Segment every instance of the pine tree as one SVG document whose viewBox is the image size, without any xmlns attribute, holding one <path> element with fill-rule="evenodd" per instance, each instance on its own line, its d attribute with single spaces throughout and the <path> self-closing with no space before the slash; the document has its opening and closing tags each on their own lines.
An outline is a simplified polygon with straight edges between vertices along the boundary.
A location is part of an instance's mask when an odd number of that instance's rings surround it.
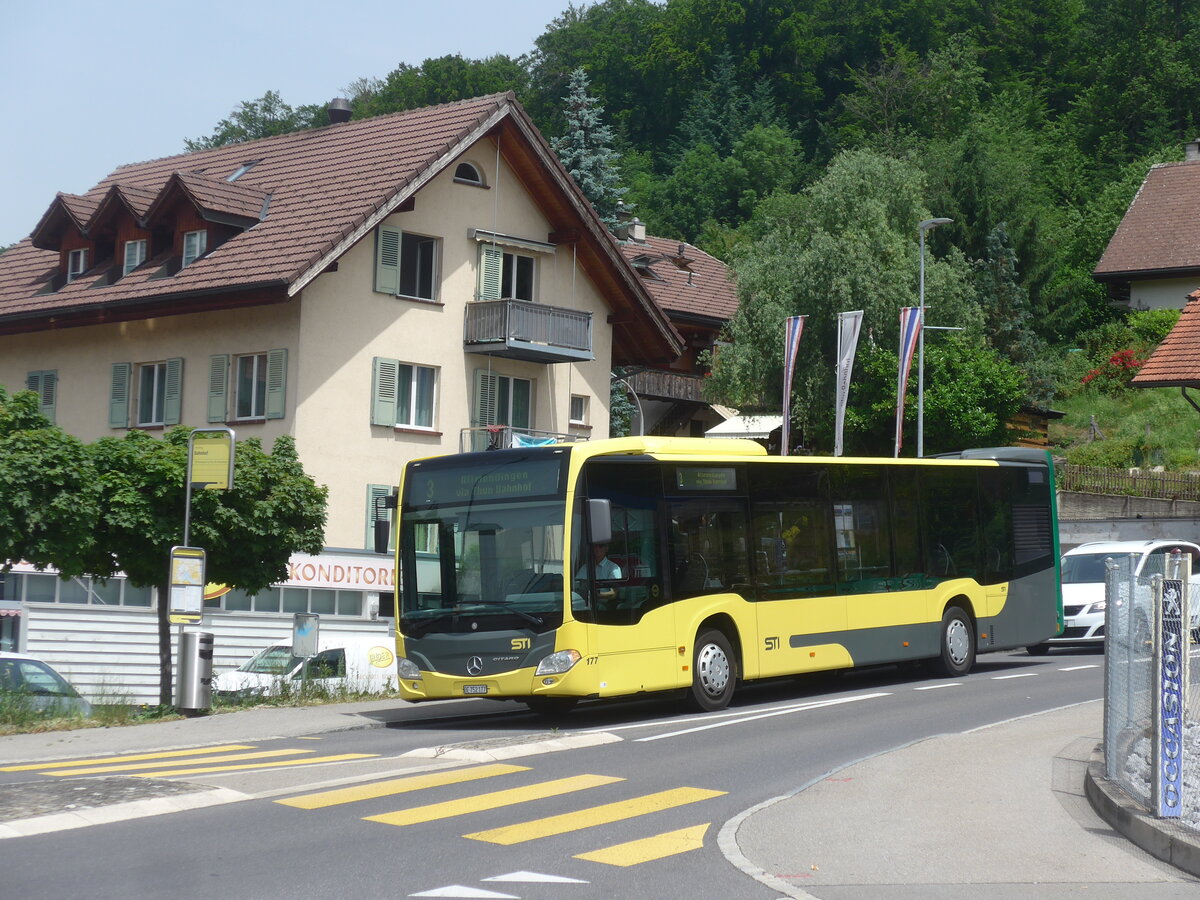
<svg viewBox="0 0 1200 900">
<path fill-rule="evenodd" d="M 570 74 L 569 93 L 565 100 L 566 132 L 551 143 L 564 166 L 590 201 L 603 222 L 610 228 L 615 227 L 618 202 L 626 190 L 620 186 L 620 176 L 616 161 L 618 154 L 612 147 L 613 137 L 611 128 L 602 121 L 603 108 L 588 92 L 588 79 L 585 71 L 579 67 Z"/>
</svg>

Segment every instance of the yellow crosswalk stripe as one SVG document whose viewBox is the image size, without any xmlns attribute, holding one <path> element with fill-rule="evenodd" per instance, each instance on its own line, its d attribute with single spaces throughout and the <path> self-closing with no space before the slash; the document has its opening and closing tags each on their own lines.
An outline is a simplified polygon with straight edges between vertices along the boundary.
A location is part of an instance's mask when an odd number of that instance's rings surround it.
<svg viewBox="0 0 1200 900">
<path fill-rule="evenodd" d="M 415 824 L 472 813 L 554 796 L 622 781 L 624 778 L 595 775 L 580 775 L 527 786 L 467 797 L 459 800 L 432 804 L 375 816 L 365 817 L 364 821 L 371 821 L 400 826 Z"/>
<path fill-rule="evenodd" d="M 519 772 L 528 771 L 528 767 L 502 764 L 493 764 L 469 768 L 406 777 L 353 787 L 328 791 L 274 801 L 280 804 L 307 810 L 322 808 L 430 788 L 443 786 Z"/>
<path fill-rule="evenodd" d="M 627 867 L 702 848 L 705 834 L 712 823 L 676 830 L 586 853 L 577 854 L 576 858 L 614 866 Z"/>
<path fill-rule="evenodd" d="M 557 835 L 677 807 L 723 795 L 727 792 L 683 787 L 532 821 L 464 835 L 465 838 L 504 845 L 511 845 L 550 836 Z"/>
<path fill-rule="evenodd" d="M 182 750 L 118 756 L 90 759 L 81 759 L 57 762 L 15 765 L 0 768 L 0 772 L 12 772 L 42 770 L 132 761 L 174 758 L 254 749 L 253 745 L 222 745 Z"/>
<path fill-rule="evenodd" d="M 263 763 L 258 763 L 178 769 L 161 772 L 141 773 L 134 773 L 130 777 L 152 778 L 202 774 L 206 773 L 271 768 L 287 766 L 310 766 L 315 764 L 376 757 L 380 754 L 368 754 L 351 753 Z"/>
<path fill-rule="evenodd" d="M 120 765 L 92 766 L 80 768 L 46 772 L 50 776 L 62 777 L 78 775 L 108 773 L 136 770 L 142 771 L 181 765 L 179 758 L 152 762 L 128 763 Z M 313 753 L 313 750 L 289 749 L 236 753 L 193 758 L 186 761 L 189 766 L 207 763 L 223 763 L 249 759 L 278 757 L 282 756 Z"/>
</svg>

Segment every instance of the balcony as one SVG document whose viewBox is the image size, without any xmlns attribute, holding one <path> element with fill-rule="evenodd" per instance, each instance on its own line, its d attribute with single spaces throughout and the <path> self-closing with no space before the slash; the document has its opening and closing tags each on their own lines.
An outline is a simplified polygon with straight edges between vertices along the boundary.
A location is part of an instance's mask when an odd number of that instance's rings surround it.
<svg viewBox="0 0 1200 900">
<path fill-rule="evenodd" d="M 698 403 L 705 403 L 702 393 L 702 376 L 656 370 L 645 370 L 635 374 L 627 380 L 640 398 L 650 400 L 687 401 Z"/>
<path fill-rule="evenodd" d="M 551 432 L 505 425 L 462 428 L 460 432 L 460 443 L 459 452 L 467 452 L 539 446 L 588 440 L 587 436 L 567 433 Z"/>
<path fill-rule="evenodd" d="M 466 308 L 464 334 L 464 350 L 469 352 L 542 363 L 574 362 L 594 359 L 592 344 L 592 313 L 511 299 L 470 302 Z"/>
</svg>

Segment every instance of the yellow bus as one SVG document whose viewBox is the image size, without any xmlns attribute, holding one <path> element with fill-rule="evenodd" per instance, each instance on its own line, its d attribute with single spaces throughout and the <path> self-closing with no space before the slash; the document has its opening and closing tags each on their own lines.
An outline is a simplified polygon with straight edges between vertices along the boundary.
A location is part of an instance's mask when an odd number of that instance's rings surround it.
<svg viewBox="0 0 1200 900">
<path fill-rule="evenodd" d="M 1053 464 L 1046 451 L 999 447 L 918 460 L 770 456 L 752 441 L 642 437 L 451 455 L 412 461 L 406 466 L 398 492 L 396 621 L 399 688 L 407 701 L 473 697 L 520 700 L 539 713 L 563 713 L 580 700 L 679 690 L 700 710 L 723 709 L 740 682 L 857 666 L 924 660 L 944 676 L 964 675 L 980 652 L 1035 646 L 1061 631 L 1062 619 Z"/>
</svg>

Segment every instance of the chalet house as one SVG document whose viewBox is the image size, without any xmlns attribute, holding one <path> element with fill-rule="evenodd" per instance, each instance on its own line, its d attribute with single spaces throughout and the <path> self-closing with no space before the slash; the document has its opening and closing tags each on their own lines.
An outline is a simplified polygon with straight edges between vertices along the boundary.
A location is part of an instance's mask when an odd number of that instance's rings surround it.
<svg viewBox="0 0 1200 900">
<path fill-rule="evenodd" d="M 618 229 L 620 251 L 641 278 L 644 286 L 684 339 L 684 352 L 670 363 L 637 367 L 624 379 L 638 399 L 645 434 L 700 437 L 732 413 L 706 403 L 701 391 L 706 368 L 701 359 L 703 353 L 713 351 L 723 325 L 735 314 L 738 304 L 736 287 L 725 264 L 691 244 L 647 235 L 643 224 L 633 218 Z"/>
<path fill-rule="evenodd" d="M 320 613 L 323 629 L 388 630 L 376 615 L 379 590 L 390 591 L 391 563 L 368 552 L 373 501 L 388 492 L 409 458 L 541 440 L 607 436 L 611 368 L 670 365 L 685 351 L 684 341 L 512 94 L 500 94 L 359 121 L 340 115 L 326 127 L 121 167 L 83 195 L 58 194 L 26 240 L 0 256 L 0 385 L 38 390 L 46 415 L 85 442 L 135 429 L 160 431 L 177 424 L 232 427 L 238 438 L 293 435 L 305 470 L 330 490 L 325 552 L 318 558 L 295 558 L 288 582 L 251 598 L 236 590 L 207 598 L 203 629 L 214 632 L 217 669 L 245 659 L 252 650 L 289 636 L 293 612 Z M 52 658 L 85 690 L 104 683 L 138 699 L 155 697 L 153 596 L 115 579 L 106 585 L 85 578 L 69 582 L 18 567 L 0 600 L 0 644 Z M 124 660 L 119 679 L 101 661 Z"/>
<path fill-rule="evenodd" d="M 1200 287 L 1200 223 L 1193 212 L 1200 200 L 1200 140 L 1187 143 L 1184 161 L 1154 165 L 1150 170 L 1093 272 L 1094 278 L 1106 284 L 1114 302 L 1128 305 L 1130 309 L 1181 308 L 1190 293 Z"/>
</svg>

